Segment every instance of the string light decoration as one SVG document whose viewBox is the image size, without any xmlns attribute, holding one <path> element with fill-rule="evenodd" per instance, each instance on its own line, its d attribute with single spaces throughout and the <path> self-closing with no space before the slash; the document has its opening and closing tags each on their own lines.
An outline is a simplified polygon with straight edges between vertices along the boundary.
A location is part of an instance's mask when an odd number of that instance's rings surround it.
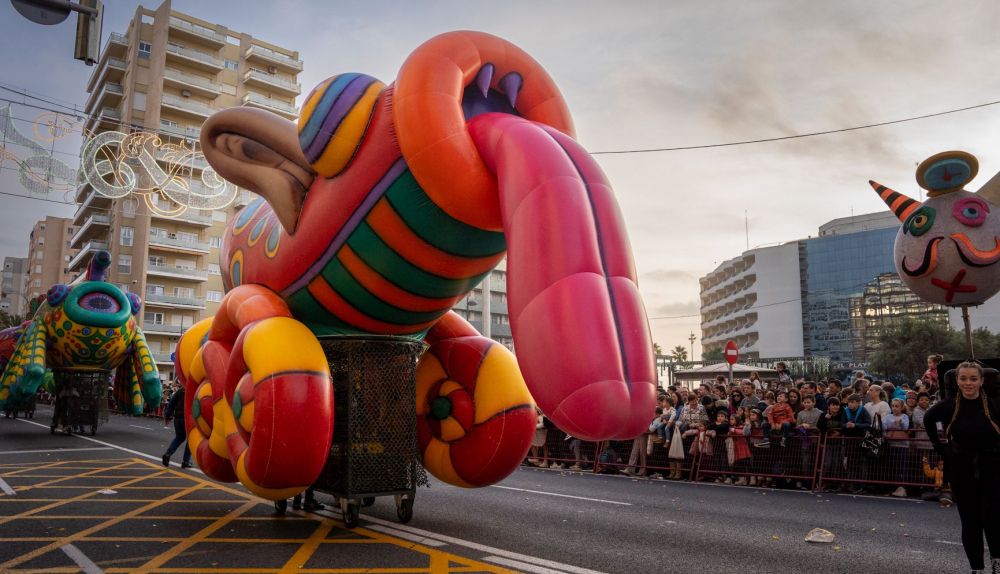
<svg viewBox="0 0 1000 574">
<path fill-rule="evenodd" d="M 142 196 L 153 213 L 169 217 L 181 215 L 186 209 L 212 210 L 225 208 L 235 200 L 240 189 L 221 178 L 207 163 L 203 154 L 197 151 L 195 142 L 164 143 L 156 133 L 140 131 L 129 133 L 106 131 L 95 135 L 86 141 L 81 152 L 81 176 L 98 194 L 110 198 L 122 198 L 132 194 Z M 158 195 L 170 200 L 177 205 L 166 207 L 158 202 Z M 193 175 L 198 168 L 202 171 L 198 179 Z"/>
<path fill-rule="evenodd" d="M 47 194 L 51 192 L 70 193 L 75 190 L 78 180 L 78 170 L 54 157 L 54 149 L 47 149 L 36 139 L 53 146 L 56 141 L 65 137 L 74 131 L 76 120 L 67 116 L 51 112 L 45 112 L 38 114 L 32 123 L 35 139 L 21 133 L 15 125 L 11 113 L 11 105 L 0 107 L 0 135 L 2 139 L 0 146 L 0 166 L 8 162 L 15 164 L 20 184 L 28 191 L 35 194 Z M 22 148 L 28 151 L 26 155 L 20 156 L 13 148 Z"/>
</svg>

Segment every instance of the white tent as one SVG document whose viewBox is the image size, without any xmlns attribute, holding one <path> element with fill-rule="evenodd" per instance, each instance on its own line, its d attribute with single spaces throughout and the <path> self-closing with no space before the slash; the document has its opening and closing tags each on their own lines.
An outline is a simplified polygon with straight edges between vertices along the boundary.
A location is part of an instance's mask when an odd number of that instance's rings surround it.
<svg viewBox="0 0 1000 574">
<path fill-rule="evenodd" d="M 723 375 L 728 376 L 729 372 L 729 364 L 725 362 L 721 362 L 715 364 L 674 372 L 673 376 L 675 380 L 714 380 L 717 375 Z M 752 372 L 756 372 L 762 378 L 773 378 L 778 374 L 776 370 L 764 367 L 753 366 L 737 363 L 732 365 L 732 371 L 734 378 L 747 378 Z"/>
</svg>

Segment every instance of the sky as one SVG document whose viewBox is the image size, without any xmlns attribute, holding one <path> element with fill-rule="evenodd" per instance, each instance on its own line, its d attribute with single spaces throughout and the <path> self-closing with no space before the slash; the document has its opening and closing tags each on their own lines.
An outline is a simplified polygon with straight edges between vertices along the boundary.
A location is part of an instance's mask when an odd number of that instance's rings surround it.
<svg viewBox="0 0 1000 574">
<path fill-rule="evenodd" d="M 687 150 L 595 155 L 613 185 L 629 232 L 639 281 L 654 340 L 665 349 L 688 344 L 689 332 L 700 338 L 698 278 L 747 249 L 816 235 L 819 226 L 831 219 L 886 209 L 867 183 L 871 179 L 918 197 L 913 168 L 929 155 L 954 148 L 971 152 L 980 160 L 980 174 L 967 188 L 974 191 L 1000 170 L 1000 105 L 980 105 L 1000 101 L 1000 4 L 992 0 L 949 2 L 842 0 L 837 2 L 767 1 L 521 1 L 490 2 L 175 0 L 172 8 L 301 52 L 303 94 L 327 77 L 344 72 L 364 72 L 391 83 L 406 56 L 425 39 L 449 30 L 470 29 L 496 34 L 522 47 L 545 67 L 560 88 L 574 118 L 578 141 L 591 152 L 706 146 Z M 42 27 L 19 17 L 9 3 L 0 3 L 1 85 L 83 107 L 90 68 L 71 58 L 76 16 L 57 26 Z M 0 195 L 0 255 L 26 256 L 30 225 L 47 214 L 69 216 L 73 207 Z M 138 1 L 106 0 L 103 33 L 124 32 Z M 718 144 L 801 135 L 918 117 L 975 106 L 969 110 L 880 127 L 746 145 L 722 146 Z M 0 192 L 24 194 L 9 169 L 0 170 Z M 0 98 L 21 99 L 0 88 Z"/>
</svg>

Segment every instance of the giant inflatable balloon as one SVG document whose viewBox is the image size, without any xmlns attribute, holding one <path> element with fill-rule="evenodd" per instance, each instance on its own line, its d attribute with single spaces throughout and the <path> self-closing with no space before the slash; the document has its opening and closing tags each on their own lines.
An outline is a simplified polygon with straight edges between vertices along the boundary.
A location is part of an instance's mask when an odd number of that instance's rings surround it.
<svg viewBox="0 0 1000 574">
<path fill-rule="evenodd" d="M 203 125 L 201 139 L 207 160 L 222 177 L 262 195 L 229 222 L 221 263 L 228 292 L 216 317 L 185 334 L 177 349 L 177 371 L 186 383 L 193 451 L 206 474 L 223 481 L 237 478 L 259 495 L 277 500 L 314 482 L 328 453 L 333 413 L 328 369 L 316 338 L 395 334 L 429 343 L 417 369 L 417 418 L 424 466 L 439 478 L 460 486 L 483 486 L 504 478 L 524 459 L 533 433 L 535 403 L 561 428 L 582 439 L 630 438 L 644 431 L 655 405 L 655 371 L 650 337 L 625 227 L 606 176 L 573 137 L 573 124 L 562 96 L 545 70 L 521 49 L 499 38 L 479 32 L 452 32 L 433 38 L 413 51 L 390 86 L 362 73 L 331 76 L 306 96 L 298 126 L 264 111 L 240 107 L 216 113 Z M 508 307 L 517 360 L 506 348 L 482 336 L 450 309 L 507 256 Z"/>
<path fill-rule="evenodd" d="M 141 307 L 141 300 L 133 294 L 126 294 L 103 278 L 112 258 L 108 252 L 102 251 L 95 254 L 90 263 L 84 280 L 71 285 L 56 285 L 52 287 L 19 338 L 14 353 L 0 379 L 0 410 L 9 402 L 19 403 L 35 394 L 40 386 L 45 383 L 48 370 L 77 371 L 116 371 L 115 385 L 129 396 L 128 407 L 131 414 L 141 414 L 144 400 L 155 408 L 160 402 L 162 390 L 153 358 L 135 318 Z"/>
<path fill-rule="evenodd" d="M 873 181 L 871 185 L 903 224 L 897 234 L 894 249 L 894 259 L 897 271 L 903 281 L 913 292 L 926 301 L 954 307 L 980 305 L 1000 290 L 1000 209 L 983 193 L 972 193 L 962 188 L 978 174 L 978 160 L 970 154 L 958 150 L 933 155 L 918 166 L 916 175 L 919 185 L 927 191 L 928 198 L 922 203 Z"/>
</svg>

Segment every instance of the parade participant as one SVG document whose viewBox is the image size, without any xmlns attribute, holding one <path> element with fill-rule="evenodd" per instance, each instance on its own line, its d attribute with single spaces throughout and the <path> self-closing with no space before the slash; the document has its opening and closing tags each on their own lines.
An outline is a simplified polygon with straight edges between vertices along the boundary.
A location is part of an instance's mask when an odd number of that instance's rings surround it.
<svg viewBox="0 0 1000 574">
<path fill-rule="evenodd" d="M 996 487 L 1000 482 L 1000 409 L 1000 401 L 988 398 L 983 388 L 983 369 L 977 362 L 962 362 L 956 370 L 959 394 L 941 401 L 929 409 L 924 417 L 925 427 L 930 440 L 945 462 L 945 481 L 950 482 L 962 525 L 962 541 L 972 572 L 985 572 L 983 538 L 985 533 L 990 552 L 993 573 L 1000 572 L 1000 491 Z M 939 421 L 944 427 L 944 436 L 939 435 L 937 427 Z M 947 439 L 947 445 L 941 439 Z"/>
<path fill-rule="evenodd" d="M 162 457 L 162 462 L 165 467 L 169 467 L 172 454 L 183 444 L 184 446 L 181 468 L 188 468 L 192 466 L 191 459 L 191 453 L 186 443 L 185 412 L 185 403 L 184 399 L 185 393 L 183 385 L 176 383 L 176 389 L 172 395 L 163 415 L 165 426 L 173 418 L 175 436 Z"/>
</svg>

